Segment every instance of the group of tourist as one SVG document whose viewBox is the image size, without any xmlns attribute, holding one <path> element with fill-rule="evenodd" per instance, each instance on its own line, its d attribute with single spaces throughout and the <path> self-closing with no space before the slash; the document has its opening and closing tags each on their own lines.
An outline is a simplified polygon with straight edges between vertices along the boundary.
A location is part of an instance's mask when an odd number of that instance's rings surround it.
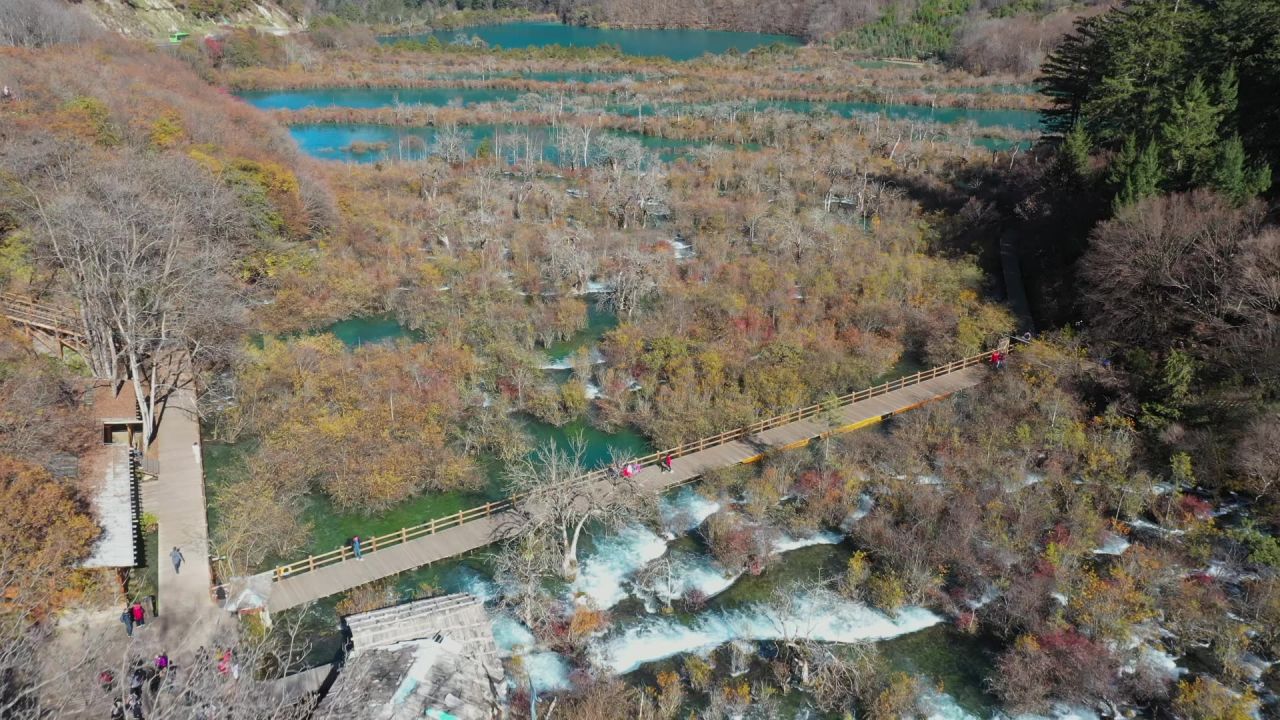
<svg viewBox="0 0 1280 720">
<path fill-rule="evenodd" d="M 148 612 L 144 607 L 141 600 L 135 600 L 131 605 L 127 605 L 120 616 L 120 621 L 125 626 L 126 633 L 129 637 L 133 636 L 134 628 L 145 625 Z M 151 607 L 154 616 L 154 600 L 149 595 L 146 599 Z"/>
<path fill-rule="evenodd" d="M 643 469 L 641 464 L 634 462 L 628 462 L 617 468 L 612 468 L 611 475 L 625 479 L 632 479 Z M 673 472 L 673 455 L 668 453 L 657 462 L 657 466 L 661 472 L 666 473 Z"/>
<path fill-rule="evenodd" d="M 117 697 L 113 701 L 110 716 L 111 720 L 123 720 L 127 717 L 136 720 L 140 720 L 144 717 L 142 696 L 147 677 L 143 667 L 135 668 L 130 678 L 129 694 L 125 701 Z M 163 682 L 172 666 L 167 653 L 162 651 L 153 660 L 155 684 Z M 103 670 L 99 675 L 99 682 L 108 694 L 114 691 L 115 678 L 111 670 Z"/>
</svg>

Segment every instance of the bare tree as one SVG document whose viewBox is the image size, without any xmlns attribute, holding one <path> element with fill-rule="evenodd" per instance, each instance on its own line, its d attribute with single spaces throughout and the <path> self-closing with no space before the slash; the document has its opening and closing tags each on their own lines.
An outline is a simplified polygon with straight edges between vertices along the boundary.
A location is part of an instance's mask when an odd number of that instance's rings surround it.
<svg viewBox="0 0 1280 720">
<path fill-rule="evenodd" d="M 542 265 L 543 274 L 552 285 L 558 288 L 569 288 L 576 291 L 584 290 L 594 269 L 594 262 L 589 249 L 590 236 L 581 231 L 575 232 L 552 231 L 546 239 L 548 259 Z"/>
<path fill-rule="evenodd" d="M 640 305 L 658 294 L 664 269 L 664 258 L 637 248 L 629 248 L 621 253 L 617 259 L 616 268 L 612 275 L 612 285 L 605 299 L 605 304 L 616 313 L 630 319 Z"/>
<path fill-rule="evenodd" d="M 515 609 L 526 626 L 536 629 L 552 617 L 551 606 L 544 588 L 544 579 L 552 574 L 555 563 L 555 548 L 549 545 L 547 534 L 530 533 L 514 539 L 491 557 L 494 577 L 500 579 L 504 601 Z"/>
<path fill-rule="evenodd" d="M 1236 449 L 1237 465 L 1249 491 L 1259 496 L 1265 496 L 1274 488 L 1280 485 L 1280 417 L 1273 414 L 1257 418 L 1249 426 Z"/>
<path fill-rule="evenodd" d="M 456 124 L 452 124 L 438 131 L 431 145 L 431 154 L 439 157 L 451 164 L 464 162 L 468 156 L 468 148 L 472 139 L 471 131 L 460 130 Z"/>
<path fill-rule="evenodd" d="M 1178 340 L 1202 360 L 1221 363 L 1228 354 L 1248 355 L 1255 373 L 1274 371 L 1276 341 L 1280 322 L 1280 231 L 1262 228 L 1263 208 L 1255 203 L 1237 209 L 1222 198 L 1203 190 L 1190 193 L 1149 199 L 1126 209 L 1094 230 L 1087 255 L 1082 260 L 1082 274 L 1087 283 L 1086 297 L 1094 330 L 1110 340 L 1159 350 Z"/>
<path fill-rule="evenodd" d="M 9 45 L 23 47 L 44 47 L 57 44 L 79 42 L 93 35 L 96 31 L 92 21 L 83 11 L 59 0 L 5 0 L 0 6 L 0 45 Z"/>
<path fill-rule="evenodd" d="M 125 155 L 88 173 L 66 169 L 72 147 L 54 147 L 35 181 L 43 181 L 41 189 L 27 183 L 19 195 L 36 220 L 41 247 L 53 264 L 69 275 L 91 346 L 90 362 L 97 376 L 119 381 L 122 369 L 132 384 L 142 417 L 144 443 L 149 443 L 155 427 L 157 406 L 168 389 L 176 385 L 192 363 L 224 357 L 238 335 L 242 307 L 229 274 L 238 247 L 252 234 L 235 195 L 191 161 L 181 157 Z"/>
<path fill-rule="evenodd" d="M 507 480 L 512 493 L 520 496 L 520 508 L 527 519 L 526 532 L 542 535 L 560 554 L 560 573 L 567 581 L 576 578 L 578 570 L 578 548 L 581 537 L 590 522 L 609 526 L 618 526 L 630 519 L 651 500 L 650 493 L 645 492 L 634 480 L 620 476 L 592 482 L 584 482 L 579 479 L 585 472 L 583 461 L 586 446 L 581 438 L 573 439 L 567 451 L 550 442 L 543 445 L 531 456 L 524 458 L 507 467 Z"/>
</svg>

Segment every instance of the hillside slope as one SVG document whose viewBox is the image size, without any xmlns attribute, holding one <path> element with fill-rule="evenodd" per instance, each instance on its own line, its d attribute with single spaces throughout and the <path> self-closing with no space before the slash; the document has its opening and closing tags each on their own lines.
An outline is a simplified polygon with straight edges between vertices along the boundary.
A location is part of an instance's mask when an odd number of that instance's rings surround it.
<svg viewBox="0 0 1280 720">
<path fill-rule="evenodd" d="M 82 6 L 103 26 L 109 30 L 132 37 L 161 39 L 178 30 L 194 34 L 208 31 L 216 27 L 230 25 L 255 28 L 261 31 L 279 34 L 303 29 L 304 23 L 272 0 L 250 0 L 240 11 L 208 18 L 200 18 L 186 11 L 172 0 L 94 0 Z"/>
</svg>

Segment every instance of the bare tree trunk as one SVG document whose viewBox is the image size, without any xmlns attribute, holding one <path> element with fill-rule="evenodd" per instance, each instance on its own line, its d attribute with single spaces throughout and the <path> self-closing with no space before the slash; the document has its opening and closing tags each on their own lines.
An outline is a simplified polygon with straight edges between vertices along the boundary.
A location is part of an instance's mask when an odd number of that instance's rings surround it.
<svg viewBox="0 0 1280 720">
<path fill-rule="evenodd" d="M 143 444 L 143 452 L 147 450 L 154 432 L 154 407 L 143 386 L 144 373 L 141 362 L 136 352 L 131 349 L 128 353 L 128 358 L 131 378 L 136 400 L 141 417 Z"/>
<path fill-rule="evenodd" d="M 579 563 L 577 555 L 579 542 L 582 531 L 590 516 L 584 515 L 578 521 L 570 538 L 566 537 L 566 542 L 561 567 L 562 577 L 567 581 L 572 581 L 576 579 L 578 573 Z"/>
</svg>

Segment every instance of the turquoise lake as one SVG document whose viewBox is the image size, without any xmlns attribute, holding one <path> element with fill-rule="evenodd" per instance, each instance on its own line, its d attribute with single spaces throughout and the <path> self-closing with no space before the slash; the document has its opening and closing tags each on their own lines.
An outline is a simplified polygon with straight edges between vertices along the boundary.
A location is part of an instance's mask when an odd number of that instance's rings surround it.
<svg viewBox="0 0 1280 720">
<path fill-rule="evenodd" d="M 443 43 L 451 43 L 460 38 L 470 39 L 477 37 L 490 47 L 509 49 L 541 48 L 550 46 L 581 47 L 616 46 L 624 54 L 651 57 L 663 57 L 679 61 L 692 59 L 707 54 L 719 54 L 731 51 L 745 52 L 761 46 L 774 44 L 799 45 L 799 40 L 791 36 L 759 33 L 685 29 L 614 29 L 572 26 L 551 22 L 518 22 L 514 23 L 472 26 L 408 36 L 393 36 L 380 38 L 380 42 L 388 44 L 404 40 L 425 41 L 433 37 Z"/>
<path fill-rule="evenodd" d="M 313 107 L 335 107 L 371 109 L 410 105 L 446 106 L 451 105 L 469 106 L 479 103 L 514 101 L 522 92 L 513 90 L 482 88 L 325 88 L 319 89 L 268 91 L 249 91 L 238 93 L 241 98 L 255 107 L 266 110 L 297 110 Z"/>
</svg>

